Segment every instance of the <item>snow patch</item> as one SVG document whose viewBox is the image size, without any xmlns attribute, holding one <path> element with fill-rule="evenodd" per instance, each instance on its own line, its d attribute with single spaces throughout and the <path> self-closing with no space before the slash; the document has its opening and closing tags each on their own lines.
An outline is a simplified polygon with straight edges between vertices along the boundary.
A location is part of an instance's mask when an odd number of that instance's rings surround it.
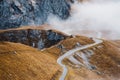
<svg viewBox="0 0 120 80">
<path fill-rule="evenodd" d="M 91 50 L 86 50 L 83 52 L 77 52 L 75 55 L 79 56 L 83 61 L 84 62 L 79 64 L 81 64 L 88 68 L 89 69 L 95 69 L 96 67 L 90 63 L 89 58 L 95 53 Z M 71 60 L 72 60 L 72 59 L 71 58 Z"/>
<path fill-rule="evenodd" d="M 38 45 L 38 49 L 43 49 L 45 45 L 44 46 L 44 42 L 41 38 L 41 40 L 39 40 Z"/>
<path fill-rule="evenodd" d="M 33 41 L 32 46 L 35 47 L 35 43 Z"/>
<path fill-rule="evenodd" d="M 78 60 L 73 57 L 73 55 L 67 58 L 73 63 L 77 65 L 77 64 L 80 65 L 84 65 L 78 61 Z"/>
</svg>

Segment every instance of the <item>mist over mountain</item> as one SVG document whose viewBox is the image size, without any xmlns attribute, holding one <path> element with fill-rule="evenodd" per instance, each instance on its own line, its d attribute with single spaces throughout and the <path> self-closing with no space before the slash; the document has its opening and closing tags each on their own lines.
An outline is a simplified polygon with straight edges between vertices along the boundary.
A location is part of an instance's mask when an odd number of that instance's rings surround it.
<svg viewBox="0 0 120 80">
<path fill-rule="evenodd" d="M 0 0 L 0 80 L 120 80 L 120 15 L 120 0 Z"/>
<path fill-rule="evenodd" d="M 69 19 L 62 21 L 64 20 L 61 20 L 55 16 L 54 15 L 50 16 L 49 15 L 48 22 L 48 23 L 54 27 L 55 28 L 62 31 L 67 33 L 70 34 L 78 34 L 91 37 L 97 37 L 97 33 L 99 32 L 101 33 L 101 37 L 107 39 L 120 39 L 120 35 L 119 37 L 120 31 L 120 25 L 119 20 L 120 22 L 120 15 L 119 17 L 120 11 L 120 1 L 118 0 L 87 0 L 89 1 L 83 0 L 84 2 L 80 3 L 82 2 L 75 2 L 75 3 L 71 5 L 71 15 Z"/>
</svg>

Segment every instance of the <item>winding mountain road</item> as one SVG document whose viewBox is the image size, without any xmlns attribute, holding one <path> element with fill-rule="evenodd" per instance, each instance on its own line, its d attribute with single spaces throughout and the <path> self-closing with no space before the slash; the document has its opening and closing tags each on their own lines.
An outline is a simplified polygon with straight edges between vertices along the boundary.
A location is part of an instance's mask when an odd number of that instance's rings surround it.
<svg viewBox="0 0 120 80">
<path fill-rule="evenodd" d="M 65 58 L 73 54 L 77 51 L 78 51 L 89 48 L 90 47 L 97 45 L 103 42 L 102 40 L 98 39 L 94 38 L 96 39 L 92 39 L 96 42 L 95 43 L 86 45 L 81 47 L 80 47 L 70 50 L 61 56 L 57 59 L 57 63 L 63 68 L 63 72 L 60 78 L 58 79 L 61 80 L 65 80 L 65 78 L 68 72 L 68 70 L 66 66 L 66 64 L 65 66 L 62 62 L 64 59 Z"/>
</svg>

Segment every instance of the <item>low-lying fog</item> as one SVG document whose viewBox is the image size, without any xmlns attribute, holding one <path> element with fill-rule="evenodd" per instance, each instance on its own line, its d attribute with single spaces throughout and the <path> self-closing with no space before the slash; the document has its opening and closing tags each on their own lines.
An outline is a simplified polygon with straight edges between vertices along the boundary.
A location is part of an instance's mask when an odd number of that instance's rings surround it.
<svg viewBox="0 0 120 80">
<path fill-rule="evenodd" d="M 120 39 L 120 0 L 93 0 L 89 2 L 85 2 L 81 3 L 75 2 L 76 3 L 72 4 L 71 17 L 68 19 L 63 21 L 52 15 L 50 15 L 48 19 L 48 23 L 54 27 L 55 28 L 69 34 L 77 34 L 89 36 L 96 37 L 101 37 L 107 39 Z"/>
</svg>

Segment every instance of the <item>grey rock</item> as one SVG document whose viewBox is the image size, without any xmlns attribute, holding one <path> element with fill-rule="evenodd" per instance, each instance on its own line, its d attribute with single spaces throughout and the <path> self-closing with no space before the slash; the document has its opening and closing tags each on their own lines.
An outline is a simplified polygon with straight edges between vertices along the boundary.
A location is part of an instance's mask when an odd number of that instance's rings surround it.
<svg viewBox="0 0 120 80">
<path fill-rule="evenodd" d="M 17 27 L 29 25 L 40 25 L 46 23 L 47 17 L 50 15 L 48 14 L 53 14 L 61 18 L 62 19 L 67 19 L 70 15 L 70 7 L 69 3 L 65 0 L 0 0 L 0 29 L 14 28 Z"/>
</svg>

